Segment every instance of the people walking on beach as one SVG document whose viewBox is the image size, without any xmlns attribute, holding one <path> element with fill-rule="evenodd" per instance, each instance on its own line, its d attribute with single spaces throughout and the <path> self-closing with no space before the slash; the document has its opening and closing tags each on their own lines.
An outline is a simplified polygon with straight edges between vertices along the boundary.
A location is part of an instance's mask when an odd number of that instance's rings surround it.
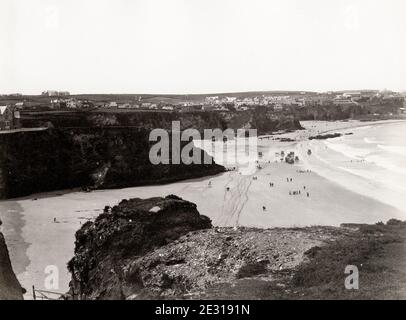
<svg viewBox="0 0 406 320">
<path fill-rule="evenodd" d="M 309 192 L 307 192 L 307 197 L 309 197 Z"/>
<path fill-rule="evenodd" d="M 266 207 L 265 206 L 262 207 L 264 212 L 265 210 L 266 212 Z"/>
<path fill-rule="evenodd" d="M 301 193 L 301 191 L 299 190 L 295 190 L 297 191 L 289 191 L 289 195 L 300 195 Z M 307 191 L 307 193 L 309 197 L 309 193 Z"/>
</svg>

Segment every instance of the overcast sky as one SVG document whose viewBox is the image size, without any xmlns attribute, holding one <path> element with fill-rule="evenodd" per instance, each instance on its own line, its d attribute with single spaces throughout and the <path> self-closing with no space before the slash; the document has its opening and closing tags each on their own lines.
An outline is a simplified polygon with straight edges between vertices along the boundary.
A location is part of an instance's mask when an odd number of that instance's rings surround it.
<svg viewBox="0 0 406 320">
<path fill-rule="evenodd" d="M 406 1 L 400 0 L 150 0 L 0 0 L 0 93 L 20 92 L 35 95 L 46 89 L 67 90 L 73 93 L 201 93 L 264 90 L 311 90 L 320 91 L 364 88 L 406 90 Z"/>
</svg>

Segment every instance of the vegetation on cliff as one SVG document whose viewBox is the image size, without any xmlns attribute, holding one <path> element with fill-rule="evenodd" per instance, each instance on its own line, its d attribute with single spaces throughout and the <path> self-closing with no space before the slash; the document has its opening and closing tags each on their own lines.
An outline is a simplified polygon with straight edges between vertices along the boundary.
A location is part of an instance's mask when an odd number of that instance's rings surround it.
<svg viewBox="0 0 406 320">
<path fill-rule="evenodd" d="M 135 128 L 78 128 L 74 129 L 51 129 L 34 132 L 20 132 L 0 135 L 0 198 L 6 198 L 22 196 L 33 193 L 79 187 L 94 188 L 116 188 L 141 185 L 165 183 L 181 180 L 217 174 L 224 171 L 223 167 L 214 163 L 210 164 L 179 164 L 175 165 L 167 164 L 152 165 L 149 159 L 149 151 L 153 143 L 149 141 L 149 130 Z"/>
<path fill-rule="evenodd" d="M 175 112 L 153 111 L 136 111 L 124 112 L 114 111 L 70 112 L 53 112 L 45 113 L 37 112 L 23 115 L 21 122 L 24 127 L 29 127 L 48 126 L 50 122 L 55 128 L 78 127 L 129 127 L 140 128 L 148 130 L 159 128 L 167 130 L 172 130 L 172 121 L 179 121 L 181 130 L 193 128 L 201 132 L 205 129 L 235 129 L 250 128 L 258 130 L 258 135 L 269 134 L 276 131 L 283 130 L 291 130 L 302 129 L 298 120 L 292 115 L 276 115 L 264 107 L 258 107 L 254 109 L 240 112 L 233 111 L 227 112 Z"/>
</svg>

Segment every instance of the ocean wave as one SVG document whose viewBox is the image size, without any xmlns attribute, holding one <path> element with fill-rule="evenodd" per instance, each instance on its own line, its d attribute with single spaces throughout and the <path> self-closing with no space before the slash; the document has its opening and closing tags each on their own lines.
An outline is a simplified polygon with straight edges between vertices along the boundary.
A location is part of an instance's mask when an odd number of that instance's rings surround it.
<svg viewBox="0 0 406 320">
<path fill-rule="evenodd" d="M 369 125 L 362 125 L 358 127 L 351 128 L 351 130 L 357 131 L 366 130 L 373 128 L 373 126 Z"/>
<path fill-rule="evenodd" d="M 379 172 L 372 170 L 366 170 L 350 168 L 339 166 L 337 168 L 348 173 L 365 179 L 371 183 L 376 183 L 383 184 L 389 190 L 397 190 L 402 192 L 406 192 L 406 188 L 403 183 L 403 181 L 400 176 L 396 180 L 390 175 L 386 174 L 383 172 L 379 174 Z"/>
<path fill-rule="evenodd" d="M 364 140 L 365 143 L 370 144 L 375 144 L 382 143 L 382 142 L 372 138 L 365 137 Z"/>
<path fill-rule="evenodd" d="M 392 153 L 398 154 L 401 155 L 406 156 L 406 147 L 404 146 L 399 146 L 383 145 L 379 144 L 378 147 L 379 148 L 382 150 Z"/>
<path fill-rule="evenodd" d="M 371 162 L 380 167 L 393 172 L 402 174 L 406 174 L 406 168 L 402 167 L 399 166 L 393 163 L 394 162 L 389 159 L 378 155 L 371 155 L 366 158 L 367 162 Z"/>
<path fill-rule="evenodd" d="M 349 158 L 356 159 L 362 159 L 364 158 L 374 150 L 372 150 L 361 148 L 355 148 L 348 145 L 347 144 L 333 143 L 324 140 L 324 144 L 330 149 L 339 153 L 340 153 Z"/>
</svg>

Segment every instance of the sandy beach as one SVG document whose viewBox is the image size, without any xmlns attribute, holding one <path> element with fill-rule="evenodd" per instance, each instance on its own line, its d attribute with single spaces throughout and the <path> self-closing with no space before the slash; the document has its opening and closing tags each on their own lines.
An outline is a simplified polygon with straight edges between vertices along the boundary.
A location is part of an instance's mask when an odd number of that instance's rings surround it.
<svg viewBox="0 0 406 320">
<path fill-rule="evenodd" d="M 251 175 L 244 175 L 237 170 L 211 177 L 174 183 L 166 185 L 140 187 L 112 190 L 100 190 L 89 193 L 76 190 L 69 190 L 29 196 L 0 202 L 0 214 L 3 221 L 2 229 L 8 245 L 14 270 L 23 287 L 27 289 L 26 299 L 30 299 L 32 285 L 39 289 L 44 289 L 45 269 L 47 265 L 56 265 L 59 271 L 59 285 L 58 292 L 67 292 L 70 277 L 65 265 L 73 256 L 75 231 L 88 220 L 95 218 L 106 205 L 114 205 L 123 199 L 138 197 L 143 198 L 175 194 L 186 200 L 196 203 L 200 213 L 209 216 L 215 226 L 252 226 L 264 228 L 321 225 L 330 225 L 337 226 L 343 223 L 373 223 L 393 218 L 406 219 L 406 213 L 400 207 L 384 201 L 371 186 L 360 183 L 354 186 L 346 186 L 314 155 L 308 157 L 306 150 L 317 147 L 306 139 L 314 134 L 378 124 L 353 121 L 331 122 L 317 122 L 307 121 L 302 124 L 308 129 L 274 136 L 269 136 L 259 139 L 259 149 L 265 155 L 258 161 L 262 168 Z M 275 152 L 294 150 L 300 159 L 297 164 L 292 165 L 276 161 Z M 295 142 L 281 142 L 274 137 L 290 137 Z"/>
</svg>

